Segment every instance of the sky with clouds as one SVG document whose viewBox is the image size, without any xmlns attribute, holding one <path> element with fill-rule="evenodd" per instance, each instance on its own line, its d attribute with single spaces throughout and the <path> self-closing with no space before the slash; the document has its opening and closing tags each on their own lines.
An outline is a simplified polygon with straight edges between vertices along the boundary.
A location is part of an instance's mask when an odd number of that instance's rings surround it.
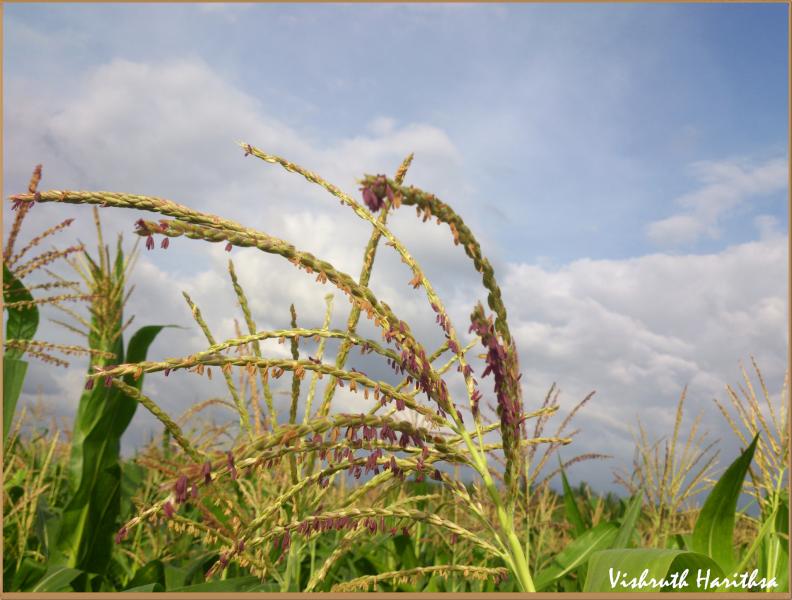
<svg viewBox="0 0 792 600">
<path fill-rule="evenodd" d="M 218 213 L 289 241 L 357 276 L 369 228 L 327 194 L 275 166 L 242 155 L 240 139 L 299 163 L 354 194 L 363 173 L 393 173 L 406 154 L 416 153 L 406 182 L 435 193 L 464 217 L 496 269 L 520 355 L 526 404 L 535 408 L 555 381 L 564 413 L 593 389 L 597 393 L 575 420 L 581 432 L 564 456 L 598 451 L 614 458 L 570 470 L 572 481 L 589 480 L 597 489 L 613 489 L 612 472 L 632 460 L 632 431 L 639 415 L 657 438 L 671 432 L 675 402 L 688 385 L 688 424 L 698 411 L 728 457 L 738 449 L 711 400 L 740 380 L 739 364 L 755 356 L 773 394 L 781 390 L 787 358 L 788 212 L 787 7 L 783 5 L 525 5 L 15 4 L 4 6 L 4 196 L 24 190 L 34 164 L 45 164 L 41 189 L 103 189 L 162 196 L 207 212 Z M 231 337 L 237 311 L 225 268 L 229 255 L 219 246 L 177 238 L 168 250 L 142 251 L 133 278 L 136 287 L 128 308 L 138 324 L 173 323 L 186 328 L 168 331 L 152 348 L 152 358 L 183 355 L 206 347 L 179 292 L 186 290 L 198 304 L 217 337 Z M 286 327 L 290 301 L 306 326 L 320 326 L 328 291 L 278 257 L 237 248 L 231 253 L 260 328 Z M 404 207 L 388 223 L 427 271 L 461 332 L 475 302 L 486 297 L 468 260 L 444 227 L 422 222 Z M 431 348 L 442 340 L 423 296 L 406 284 L 412 276 L 390 248 L 380 250 L 371 286 Z M 62 416 L 74 413 L 85 367 L 77 360 L 68 371 L 33 363 L 22 400 L 43 397 Z M 186 376 L 147 379 L 147 391 L 175 413 L 223 389 Z M 77 220 L 61 240 L 95 240 L 88 208 L 40 205 L 31 214 L 28 235 L 71 215 Z M 102 210 L 106 230 L 132 239 L 133 222 L 144 214 Z M 128 452 L 158 427 L 141 409 L 123 443 Z M 45 323 L 37 337 L 74 344 L 72 335 Z M 343 327 L 349 304 L 337 294 L 332 325 Z M 340 396 L 340 410 L 358 410 L 359 398 Z"/>
</svg>

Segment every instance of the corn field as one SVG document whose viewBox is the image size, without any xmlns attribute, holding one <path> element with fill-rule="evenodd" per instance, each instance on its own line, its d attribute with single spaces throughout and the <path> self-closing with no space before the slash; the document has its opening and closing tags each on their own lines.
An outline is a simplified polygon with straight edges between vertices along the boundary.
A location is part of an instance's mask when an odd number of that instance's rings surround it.
<svg viewBox="0 0 792 600">
<path fill-rule="evenodd" d="M 678 401 L 674 430 L 656 440 L 642 422 L 635 427 L 635 460 L 615 475 L 625 495 L 597 495 L 586 485 L 570 486 L 566 471 L 576 463 L 606 458 L 596 454 L 576 454 L 572 422 L 592 396 L 586 396 L 562 419 L 557 387 L 549 389 L 538 407 L 524 401 L 519 356 L 494 270 L 472 230 L 450 204 L 405 182 L 413 157 L 408 155 L 392 175 L 362 175 L 359 193 L 349 194 L 301 166 L 242 142 L 242 155 L 302 177 L 371 227 L 359 274 L 353 275 L 269 233 L 162 198 L 107 191 L 40 190 L 41 166 L 36 168 L 27 191 L 9 198 L 15 208 L 4 248 L 4 467 L 3 591 L 334 592 L 373 591 L 504 592 L 750 591 L 788 592 L 788 387 L 775 400 L 754 361 L 715 403 L 742 448 L 738 456 L 725 456 L 701 428 L 700 416 L 683 432 L 684 390 Z M 224 315 L 203 315 L 197 298 L 175 294 L 206 340 L 205 348 L 159 361 L 146 360 L 151 343 L 168 333 L 167 324 L 147 324 L 130 334 L 132 320 L 125 312 L 137 250 L 105 243 L 98 208 L 147 210 L 157 219 L 134 222 L 134 233 L 148 250 L 167 249 L 173 238 L 260 251 L 299 269 L 349 302 L 337 307 L 329 294 L 323 323 L 303 323 L 294 306 L 279 330 L 259 329 L 244 282 L 229 259 L 228 284 L 235 294 L 236 337 L 218 339 L 208 324 Z M 419 219 L 439 222 L 479 276 L 487 301 L 471 307 L 468 321 L 455 323 L 422 266 L 387 225 L 392 212 L 414 209 Z M 90 358 L 74 423 L 62 425 L 18 403 L 30 359 L 65 368 L 71 354 Z M 413 277 L 404 283 L 420 291 L 444 339 L 439 347 L 426 347 L 407 321 L 369 287 L 378 252 L 396 252 Z M 67 236 L 70 220 L 39 234 L 18 251 L 18 236 L 49 203 L 72 204 L 77 215 L 92 209 L 98 238 L 95 251 L 81 244 L 41 251 L 42 242 Z M 227 393 L 221 398 L 197 398 L 185 415 L 169 414 L 166 400 L 146 391 L 151 378 L 179 376 L 222 380 Z M 156 417 L 162 434 L 129 458 L 121 457 L 121 439 L 138 409 Z M 66 346 L 37 339 L 39 309 L 57 307 L 77 342 Z M 388 367 L 389 377 L 368 376 L 355 362 L 363 355 Z M 339 388 L 354 395 L 359 411 L 342 412 L 334 401 Z M 199 420 L 209 407 L 223 407 L 230 419 L 222 424 Z M 340 307 L 347 316 L 345 329 L 330 329 L 331 317 Z M 363 321 L 378 331 L 376 337 L 363 337 Z M 287 352 L 270 354 L 268 342 L 279 342 Z M 33 273 L 48 277 L 45 283 L 25 284 Z M 286 394 L 288 413 L 276 398 Z"/>
</svg>

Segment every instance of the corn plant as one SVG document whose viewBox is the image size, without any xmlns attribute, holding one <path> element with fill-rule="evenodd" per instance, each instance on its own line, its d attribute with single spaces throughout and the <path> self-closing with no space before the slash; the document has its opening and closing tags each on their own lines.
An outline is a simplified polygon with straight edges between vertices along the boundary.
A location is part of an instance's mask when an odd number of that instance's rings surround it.
<svg viewBox="0 0 792 600">
<path fill-rule="evenodd" d="M 69 471 L 72 496 L 61 514 L 58 547 L 66 566 L 92 575 L 99 585 L 107 570 L 120 511 L 121 485 L 120 441 L 138 406 L 134 398 L 117 389 L 96 386 L 84 391 L 80 398 L 73 425 Z M 81 261 L 72 261 L 72 266 L 81 278 L 92 300 L 89 306 L 90 320 L 74 315 L 85 328 L 88 345 L 94 350 L 89 366 L 89 373 L 129 360 L 144 360 L 149 347 L 164 326 L 156 325 L 141 327 L 131 338 L 125 352 L 122 335 L 133 319 L 124 321 L 124 307 L 132 289 L 127 287 L 128 276 L 134 262 L 135 250 L 128 259 L 124 255 L 121 236 L 117 238 L 115 258 L 104 243 L 98 211 L 94 207 L 93 212 L 97 231 L 98 249 L 96 260 L 84 250 Z M 127 377 L 127 384 L 136 389 L 141 389 L 143 380 Z M 90 589 L 86 579 L 82 587 Z"/>
<path fill-rule="evenodd" d="M 743 518 L 753 521 L 757 536 L 748 553 L 757 553 L 760 572 L 775 575 L 782 584 L 788 581 L 789 533 L 789 504 L 787 462 L 789 453 L 788 392 L 788 373 L 786 373 L 783 387 L 777 402 L 772 399 L 761 371 L 755 360 L 751 358 L 754 373 L 759 386 L 760 394 L 745 369 L 741 366 L 743 382 L 737 386 L 739 393 L 729 384 L 726 388 L 732 411 L 717 399 L 713 399 L 738 439 L 744 444 L 752 437 L 758 437 L 755 455 L 755 467 L 749 468 L 749 478 L 746 482 L 746 490 L 759 508 L 759 519 L 753 519 L 744 513 Z"/>
<path fill-rule="evenodd" d="M 746 485 L 747 491 L 751 494 L 762 511 L 772 510 L 774 499 L 783 490 L 786 477 L 790 435 L 789 431 L 787 394 L 788 386 L 788 372 L 782 390 L 777 402 L 772 399 L 756 361 L 752 357 L 751 361 L 759 388 L 759 394 L 745 368 L 741 366 L 743 382 L 737 385 L 737 390 L 731 385 L 725 386 L 731 409 L 716 398 L 714 402 L 738 439 L 745 445 L 753 437 L 761 433 L 757 446 L 755 458 L 756 467 L 749 470 L 749 480 Z"/>
<path fill-rule="evenodd" d="M 719 452 L 714 449 L 715 442 L 707 442 L 707 431 L 700 431 L 702 413 L 696 416 L 685 439 L 681 432 L 687 388 L 680 395 L 676 410 L 673 431 L 669 439 L 651 440 L 643 424 L 638 421 L 638 432 L 635 438 L 636 449 L 632 472 L 628 474 L 621 472 L 615 473 L 615 480 L 633 494 L 640 489 L 645 493 L 647 503 L 645 511 L 652 523 L 651 538 L 646 540 L 647 545 L 665 547 L 680 518 L 684 518 L 683 511 L 692 509 L 691 502 L 697 495 L 708 489 Z"/>
<path fill-rule="evenodd" d="M 69 457 L 64 463 L 55 451 L 61 443 L 59 431 L 55 431 L 42 464 L 29 465 L 22 471 L 36 477 L 36 485 L 18 499 L 9 497 L 13 504 L 6 516 L 21 514 L 16 562 L 6 574 L 17 590 L 54 591 L 67 584 L 86 591 L 105 584 L 103 576 L 110 561 L 114 534 L 118 527 L 121 469 L 119 458 L 120 439 L 136 408 L 135 401 L 117 390 L 98 388 L 82 394 L 72 430 Z M 18 253 L 13 255 L 13 247 L 23 221 L 33 205 L 17 204 L 16 217 L 4 252 L 5 296 L 8 315 L 5 359 L 6 383 L 21 387 L 25 363 L 17 358 L 24 351 L 51 364 L 67 366 L 67 362 L 48 353 L 55 350 L 68 354 L 88 355 L 91 369 L 123 362 L 122 333 L 126 326 L 123 322 L 123 307 L 129 292 L 124 284 L 132 262 L 124 259 L 119 236 L 115 260 L 111 261 L 109 249 L 103 245 L 101 226 L 96 208 L 94 214 L 99 242 L 99 258 L 94 261 L 81 244 L 62 250 L 53 249 L 19 265 L 19 260 L 44 239 L 72 224 L 69 219 L 37 236 Z M 53 321 L 85 337 L 85 346 L 68 346 L 32 340 L 39 318 L 37 307 L 43 304 L 56 307 L 71 317 L 73 322 Z M 51 282 L 29 286 L 31 290 L 64 287 L 75 293 L 34 300 L 20 280 L 24 276 L 52 263 L 58 259 L 66 259 L 83 281 L 68 280 L 50 270 Z M 141 327 L 130 342 L 126 356 L 131 360 L 144 360 L 149 345 L 162 326 Z M 18 391 L 5 389 L 4 421 L 7 428 L 11 423 Z M 20 424 L 10 441 L 7 467 L 26 461 L 16 454 L 14 443 L 19 439 Z M 66 300 L 87 302 L 91 318 L 85 319 L 75 310 L 62 305 Z M 28 189 L 35 194 L 42 173 L 40 164 L 35 170 Z M 38 524 L 36 532 L 31 536 L 30 527 L 34 513 Z M 47 473 L 53 459 L 57 464 L 56 474 Z M 57 493 L 43 494 L 51 486 Z"/>
<path fill-rule="evenodd" d="M 748 549 L 738 557 L 733 550 L 737 504 L 748 469 L 753 459 L 757 443 L 758 435 L 727 469 L 713 487 L 696 518 L 692 536 L 684 537 L 678 535 L 676 547 L 598 550 L 591 557 L 583 591 L 589 592 L 620 591 L 630 591 L 628 586 L 622 583 L 638 577 L 644 571 L 644 580 L 659 582 L 674 581 L 671 576 L 685 571 L 692 572 L 707 571 L 712 580 L 696 578 L 685 584 L 692 589 L 685 591 L 715 591 L 728 589 L 731 575 L 744 571 L 752 557 L 754 549 Z M 773 591 L 778 582 L 772 579 L 772 586 L 766 587 L 767 591 Z M 665 591 L 661 588 L 655 587 L 645 591 Z M 624 574 L 623 578 L 619 575 L 614 579 L 613 572 Z"/>
<path fill-rule="evenodd" d="M 35 236 L 19 251 L 15 253 L 15 246 L 23 224 L 33 204 L 25 203 L 14 203 L 15 216 L 3 252 L 3 293 L 4 309 L 7 316 L 3 363 L 3 441 L 7 438 L 12 423 L 27 371 L 28 363 L 21 358 L 26 354 L 55 366 L 68 366 L 68 361 L 53 355 L 52 351 L 70 355 L 91 354 L 90 350 L 83 347 L 64 345 L 33 339 L 38 328 L 40 318 L 39 307 L 47 305 L 62 309 L 62 303 L 86 301 L 90 296 L 78 293 L 58 294 L 34 298 L 32 292 L 37 290 L 46 291 L 61 288 L 74 292 L 78 282 L 64 280 L 46 268 L 53 264 L 83 250 L 82 245 L 74 245 L 64 249 L 52 248 L 25 261 L 21 261 L 51 236 L 69 227 L 74 220 L 67 219 Z M 42 175 L 42 166 L 38 165 L 34 170 L 28 188 L 29 194 L 35 194 Z M 30 276 L 40 273 L 43 269 L 52 277 L 46 281 L 26 286 L 22 281 Z"/>
<path fill-rule="evenodd" d="M 27 406 L 23 406 L 10 433 L 3 459 L 4 482 L 4 589 L 27 590 L 44 574 L 54 543 L 50 508 L 63 502 L 67 485 L 66 467 L 67 445 L 61 430 L 54 421 L 32 433 L 33 420 Z"/>
<path fill-rule="evenodd" d="M 110 192 L 54 191 L 30 193 L 11 197 L 18 204 L 54 202 L 149 210 L 168 219 L 137 222 L 137 231 L 153 249 L 155 236 L 162 237 L 161 247 L 180 237 L 225 244 L 227 249 L 249 246 L 280 257 L 342 292 L 352 304 L 345 330 L 300 326 L 292 309 L 289 329 L 258 331 L 249 309 L 246 295 L 231 266 L 230 276 L 249 332 L 232 340 L 216 341 L 195 300 L 184 296 L 208 343 L 206 350 L 178 358 L 102 366 L 88 377 L 88 386 L 109 386 L 133 398 L 159 419 L 181 451 L 172 487 L 123 526 L 116 537 L 120 544 L 141 523 L 164 523 L 175 532 L 193 535 L 220 552 L 206 576 L 247 572 L 276 584 L 281 591 L 315 587 L 334 568 L 335 552 L 308 578 L 303 566 L 323 534 L 342 536 L 345 545 L 361 534 L 410 537 L 415 531 L 433 530 L 466 542 L 493 567 L 470 563 L 423 566 L 355 578 L 339 584 L 337 589 L 350 589 L 425 576 L 465 574 L 470 578 L 510 578 L 519 591 L 536 591 L 529 563 L 531 542 L 514 517 L 528 448 L 537 444 L 566 444 L 570 438 L 528 436 L 526 422 L 555 412 L 557 407 L 545 407 L 527 414 L 523 405 L 517 352 L 493 270 L 470 229 L 450 207 L 431 194 L 402 184 L 413 156 L 407 157 L 392 180 L 382 175 L 364 177 L 361 182 L 363 205 L 313 172 L 243 143 L 244 154 L 278 165 L 320 186 L 373 227 L 358 279 L 280 239 L 222 217 L 203 213 L 161 198 Z M 414 206 L 419 216 L 446 224 L 481 276 L 493 317 L 479 303 L 471 313 L 469 332 L 476 336 L 466 344 L 420 264 L 387 226 L 388 213 L 404 205 Z M 225 381 L 239 421 L 237 437 L 223 454 L 196 445 L 168 413 L 131 383 L 148 374 L 180 371 L 208 377 L 217 372 Z M 411 273 L 410 286 L 422 289 L 445 339 L 441 347 L 429 352 L 393 308 L 376 296 L 368 284 L 379 243 L 382 239 L 399 254 Z M 433 481 L 456 499 L 455 509 L 465 516 L 421 510 L 415 498 L 394 496 L 407 480 Z M 497 422 L 488 426 L 480 408 L 484 393 L 466 355 L 477 341 L 484 346 L 486 366 L 480 378 L 492 376 Z M 402 380 L 397 384 L 375 379 L 346 365 L 352 349 L 379 356 Z M 331 411 L 335 389 L 345 387 L 362 397 L 358 415 Z M 263 422 L 258 420 L 259 408 L 233 379 L 243 371 L 256 380 L 267 405 Z M 291 373 L 289 415 L 277 413 L 270 386 L 286 373 Z M 290 358 L 267 358 L 258 343 L 277 338 L 289 343 Z M 368 477 L 328 505 L 327 488 L 335 480 L 343 491 L 348 478 L 356 478 Z M 360 336 L 356 330 L 363 315 L 381 331 L 382 342 Z M 450 393 L 446 374 L 454 368 L 465 382 L 462 398 Z M 441 465 L 462 466 L 477 476 L 470 485 Z M 301 420 L 297 408 L 305 377 L 311 377 L 305 413 Z M 325 342 L 341 343 L 333 361 L 322 358 Z M 316 381 L 327 378 L 321 403 L 315 406 Z M 498 429 L 500 440 L 491 443 L 484 436 Z M 305 355 L 305 344 L 316 343 L 315 355 Z M 496 455 L 502 456 L 503 468 L 497 467 Z M 233 352 L 247 346 L 247 355 Z"/>
</svg>

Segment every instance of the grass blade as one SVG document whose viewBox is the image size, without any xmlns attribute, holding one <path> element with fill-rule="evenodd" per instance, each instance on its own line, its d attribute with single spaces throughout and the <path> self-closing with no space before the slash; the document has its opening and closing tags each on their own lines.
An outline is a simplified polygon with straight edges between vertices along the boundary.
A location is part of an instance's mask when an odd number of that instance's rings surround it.
<svg viewBox="0 0 792 600">
<path fill-rule="evenodd" d="M 750 445 L 726 470 L 710 493 L 697 519 L 692 538 L 692 549 L 715 560 L 724 572 L 731 573 L 734 567 L 733 540 L 736 507 L 746 474 L 751 463 L 758 439 L 758 433 Z"/>
<path fill-rule="evenodd" d="M 165 567 L 162 561 L 155 559 L 147 563 L 136 571 L 133 577 L 129 582 L 125 591 L 130 591 L 134 589 L 138 591 L 154 591 L 153 589 L 145 590 L 140 587 L 159 585 L 163 590 L 165 585 Z"/>
<path fill-rule="evenodd" d="M 586 527 L 575 498 L 574 493 L 568 481 L 563 468 L 561 468 L 561 472 L 564 495 L 563 497 L 567 521 L 573 526 L 575 537 L 578 537 L 585 532 Z"/>
<path fill-rule="evenodd" d="M 55 567 L 51 567 L 37 583 L 33 587 L 25 591 L 34 592 L 53 592 L 72 591 L 67 589 L 70 583 L 82 573 L 80 570 L 60 566 Z"/>
<path fill-rule="evenodd" d="M 618 529 L 613 523 L 602 523 L 582 535 L 569 544 L 555 559 L 554 564 L 538 573 L 535 578 L 536 591 L 542 591 L 552 583 L 586 562 L 595 551 L 610 547 L 617 535 Z"/>
<path fill-rule="evenodd" d="M 11 358 L 6 355 L 3 360 L 3 441 L 7 438 L 16 409 L 17 403 L 23 386 L 28 364 L 26 361 Z"/>
<path fill-rule="evenodd" d="M 166 327 L 176 327 L 172 325 L 152 325 L 142 327 L 135 332 L 128 343 L 126 355 L 124 361 L 128 363 L 134 363 L 146 360 L 148 351 L 158 334 Z M 114 432 L 119 439 L 128 426 L 137 408 L 138 402 L 126 395 L 121 394 L 118 408 L 121 412 L 115 422 L 116 427 Z M 130 375 L 124 377 L 124 382 L 141 391 L 145 375 L 141 374 L 137 379 Z"/>
<path fill-rule="evenodd" d="M 137 401 L 116 388 L 108 388 L 98 385 L 84 393 L 79 406 L 74 430 L 83 434 L 74 438 L 72 452 L 72 470 L 77 488 L 64 510 L 58 548 L 65 554 L 69 565 L 94 573 L 103 573 L 108 566 L 121 507 L 121 480 L 120 441 L 136 410 Z M 149 346 L 164 326 L 147 326 L 137 331 L 131 339 L 127 354 L 136 360 L 145 360 Z M 119 335 L 115 350 L 118 360 L 123 360 L 122 343 Z M 128 383 L 137 388 L 142 385 L 142 377 L 135 381 Z"/>
<path fill-rule="evenodd" d="M 20 360 L 25 350 L 18 348 L 9 348 L 4 351 L 3 368 L 3 440 L 6 439 L 16 408 L 17 402 L 21 392 L 27 368 L 27 363 Z M 39 312 L 34 303 L 27 306 L 18 306 L 11 308 L 6 307 L 8 315 L 5 340 L 13 340 L 27 341 L 33 338 L 37 329 L 39 321 Z M 32 296 L 22 282 L 9 270 L 8 266 L 4 264 L 3 269 L 3 300 L 5 304 L 32 301 Z"/>
<path fill-rule="evenodd" d="M 640 488 L 630 500 L 625 510 L 623 519 L 617 535 L 613 543 L 612 548 L 629 548 L 637 521 L 641 513 L 643 496 L 643 492 Z"/>
<path fill-rule="evenodd" d="M 29 340 L 33 339 L 39 323 L 39 313 L 36 305 L 32 303 L 33 297 L 21 281 L 4 265 L 3 269 L 3 300 L 6 305 L 13 303 L 31 302 L 30 305 L 15 306 L 11 308 L 6 307 L 8 318 L 6 326 L 6 339 Z M 5 356 L 11 358 L 21 358 L 24 350 L 18 349 L 7 349 Z"/>
</svg>

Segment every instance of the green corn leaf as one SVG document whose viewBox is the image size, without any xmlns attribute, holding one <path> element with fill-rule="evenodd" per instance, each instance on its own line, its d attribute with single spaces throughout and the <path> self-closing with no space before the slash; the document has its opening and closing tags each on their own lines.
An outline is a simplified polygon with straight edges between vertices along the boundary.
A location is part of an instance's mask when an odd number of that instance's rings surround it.
<svg viewBox="0 0 792 600">
<path fill-rule="evenodd" d="M 568 481 L 563 468 L 561 468 L 561 473 L 564 495 L 563 497 L 567 521 L 573 526 L 574 536 L 577 537 L 584 533 L 586 528 L 572 489 Z"/>
<path fill-rule="evenodd" d="M 415 549 L 414 544 L 410 537 L 402 535 L 398 535 L 392 538 L 392 542 L 395 548 L 399 563 L 403 569 L 411 569 L 420 566 L 417 558 L 415 555 Z"/>
<path fill-rule="evenodd" d="M 107 430 L 103 433 L 99 427 L 92 430 L 84 440 L 83 455 L 85 469 L 79 488 L 64 509 L 58 545 L 70 565 L 82 567 L 95 573 L 103 573 L 108 565 L 113 546 L 113 536 L 117 527 L 116 520 L 120 507 L 120 489 L 121 469 L 119 464 L 111 459 L 118 453 L 118 440 L 107 435 L 111 419 L 100 421 L 99 426 L 107 423 Z"/>
<path fill-rule="evenodd" d="M 136 331 L 129 342 L 124 362 L 129 363 L 135 363 L 145 361 L 150 347 L 160 332 L 165 328 L 176 326 L 168 325 L 153 325 L 142 327 Z M 121 412 L 116 421 L 116 429 L 115 434 L 120 437 L 128 426 L 137 408 L 137 401 L 124 395 L 120 395 L 122 399 L 118 406 Z M 142 374 L 136 381 L 132 375 L 124 376 L 125 383 L 138 389 L 142 389 L 144 377 Z"/>
<path fill-rule="evenodd" d="M 676 534 L 673 539 L 675 544 L 678 549 L 685 550 L 689 550 L 692 545 L 691 538 L 691 534 Z"/>
<path fill-rule="evenodd" d="M 219 556 L 217 552 L 212 551 L 199 554 L 183 567 L 179 572 L 173 571 L 170 565 L 166 565 L 166 586 L 168 590 L 179 587 L 201 583 L 204 579 L 204 575 L 213 564 L 218 560 Z"/>
<path fill-rule="evenodd" d="M 697 519 L 692 538 L 692 550 L 710 557 L 727 573 L 732 573 L 735 563 L 732 546 L 736 507 L 746 474 L 752 460 L 758 439 L 758 433 L 749 446 L 728 468 L 711 491 Z"/>
<path fill-rule="evenodd" d="M 643 496 L 643 490 L 639 490 L 630 500 L 626 507 L 620 528 L 611 548 L 629 548 L 631 543 L 636 524 L 641 512 Z"/>
<path fill-rule="evenodd" d="M 187 569 L 183 567 L 177 567 L 166 563 L 165 568 L 165 590 L 169 590 L 176 587 L 182 587 L 189 584 L 191 582 L 186 579 L 187 575 Z M 201 571 L 201 580 L 203 579 L 203 575 L 205 571 Z"/>
<path fill-rule="evenodd" d="M 41 546 L 41 551 L 46 558 L 50 558 L 50 545 L 52 540 L 56 539 L 60 520 L 58 515 L 49 504 L 47 497 L 41 494 L 36 503 L 34 526 L 35 534 Z M 50 561 L 54 563 L 58 561 Z"/>
<path fill-rule="evenodd" d="M 93 388 L 83 393 L 75 420 L 71 467 L 76 490 L 63 512 L 63 525 L 57 546 L 67 558 L 69 566 L 100 574 L 104 573 L 108 565 L 121 509 L 121 486 L 120 441 L 134 414 L 137 402 L 115 388 L 106 388 L 100 380 Z M 144 360 L 150 345 L 164 326 L 150 326 L 142 328 L 132 336 L 127 352 L 127 359 Z M 123 360 L 122 341 L 120 335 L 113 347 L 119 361 Z M 138 380 L 130 385 L 142 385 L 142 380 Z"/>
<path fill-rule="evenodd" d="M 69 463 L 70 481 L 76 491 L 82 481 L 84 458 L 83 454 L 87 436 L 104 420 L 102 426 L 107 427 L 107 414 L 112 402 L 112 408 L 116 409 L 115 397 L 118 393 L 114 388 L 105 388 L 103 380 L 97 380 L 91 390 L 84 390 L 80 398 L 74 420 L 72 436 L 72 445 Z M 92 359 L 89 365 L 89 374 L 95 366 L 106 366 L 107 364 L 123 362 L 123 348 L 121 336 L 110 348 L 103 344 L 100 336 L 96 335 L 92 332 L 89 338 L 90 348 L 113 353 L 115 359 L 106 358 Z"/>
<path fill-rule="evenodd" d="M 116 250 L 114 266 L 113 279 L 116 281 L 120 281 L 124 278 L 125 274 L 126 263 L 124 259 L 122 244 L 122 236 L 118 235 L 116 242 Z"/>
<path fill-rule="evenodd" d="M 778 588 L 772 591 L 785 592 L 789 593 L 789 577 L 790 573 L 789 566 L 789 544 L 788 539 L 772 533 L 771 540 L 775 545 L 777 552 L 777 558 L 774 571 L 772 571 L 768 574 L 775 577 Z"/>
<path fill-rule="evenodd" d="M 735 570 L 737 572 L 743 572 L 757 551 L 762 548 L 766 548 L 773 540 L 774 527 L 776 519 L 776 510 L 765 517 L 759 530 L 747 550 L 743 553 L 739 564 Z M 773 570 L 765 568 L 765 571 Z"/>
<path fill-rule="evenodd" d="M 787 535 L 789 534 L 789 496 L 787 490 L 782 490 L 780 495 L 779 508 L 775 522 L 775 531 Z"/>
<path fill-rule="evenodd" d="M 586 563 L 593 553 L 598 550 L 610 547 L 618 533 L 618 527 L 612 523 L 601 523 L 574 540 L 554 559 L 554 564 L 544 569 L 537 574 L 534 580 L 536 591 L 542 591 L 555 581 L 563 577 L 569 572 Z"/>
<path fill-rule="evenodd" d="M 125 362 L 130 363 L 140 362 L 146 360 L 147 354 L 150 346 L 161 331 L 165 328 L 178 328 L 178 326 L 172 325 L 151 325 L 142 327 L 135 332 L 129 342 L 125 358 Z M 139 390 L 142 386 L 143 375 L 137 381 L 131 380 L 128 385 L 135 385 Z"/>
<path fill-rule="evenodd" d="M 39 311 L 35 305 L 25 308 L 6 308 L 8 315 L 6 327 L 6 339 L 32 340 L 39 324 Z M 20 302 L 32 301 L 33 297 L 21 281 L 15 277 L 4 263 L 3 270 L 3 299 L 5 304 Z M 4 356 L 8 358 L 20 358 L 25 351 L 18 349 L 9 349 Z"/>
<path fill-rule="evenodd" d="M 147 563 L 136 571 L 133 577 L 128 584 L 126 591 L 148 585 L 159 585 L 164 589 L 165 581 L 165 570 L 163 562 L 155 559 Z M 146 590 L 137 590 L 141 592 Z"/>
<path fill-rule="evenodd" d="M 92 277 L 94 281 L 100 280 L 102 277 L 102 272 L 100 267 L 87 252 L 84 252 L 82 256 L 84 257 L 88 264 Z"/>
<path fill-rule="evenodd" d="M 716 591 L 716 588 L 706 587 L 707 581 L 711 585 L 715 579 L 723 577 L 723 572 L 713 560 L 702 554 L 673 549 L 616 549 L 594 552 L 588 565 L 588 575 L 583 589 L 584 593 L 599 592 L 649 592 L 672 591 Z M 666 587 L 652 587 L 652 578 L 660 585 L 665 579 Z M 709 571 L 709 579 L 704 579 Z"/>
<path fill-rule="evenodd" d="M 770 537 L 774 545 L 773 547 L 777 552 L 777 556 L 775 572 L 769 574 L 774 575 L 779 586 L 776 591 L 783 592 L 789 592 L 789 578 L 790 574 L 789 567 L 789 495 L 787 490 L 782 490 L 778 513 L 775 520 L 775 532 Z"/>
<path fill-rule="evenodd" d="M 16 410 L 17 403 L 22 390 L 28 365 L 28 362 L 9 357 L 7 353 L 3 359 L 3 440 L 7 439 Z"/>
<path fill-rule="evenodd" d="M 69 587 L 72 581 L 78 577 L 82 572 L 80 570 L 59 566 L 51 566 L 40 580 L 39 580 L 29 589 L 24 591 L 35 592 L 56 592 L 71 591 Z"/>
<path fill-rule="evenodd" d="M 762 517 L 762 525 L 756 537 L 746 552 L 742 555 L 740 565 L 748 564 L 752 554 L 756 553 L 758 558 L 757 565 L 760 573 L 775 577 L 778 588 L 774 588 L 773 591 L 782 592 L 788 591 L 789 580 L 788 523 L 788 494 L 785 489 L 771 505 L 775 506 L 774 510 L 768 513 L 766 509 Z"/>
<path fill-rule="evenodd" d="M 29 589 L 46 574 L 47 565 L 35 561 L 28 557 L 24 557 L 15 572 L 4 572 L 4 576 L 3 591 L 21 591 Z"/>
<path fill-rule="evenodd" d="M 3 441 L 7 437 L 16 409 L 17 404 L 23 385 L 27 368 L 27 362 L 20 360 L 25 351 L 17 348 L 6 349 L 3 358 Z M 26 341 L 33 339 L 39 323 L 39 312 L 35 304 L 27 308 L 5 308 L 8 314 L 5 340 L 14 339 Z M 13 302 L 33 301 L 32 296 L 22 282 L 3 264 L 3 300 L 6 305 Z"/>
</svg>

